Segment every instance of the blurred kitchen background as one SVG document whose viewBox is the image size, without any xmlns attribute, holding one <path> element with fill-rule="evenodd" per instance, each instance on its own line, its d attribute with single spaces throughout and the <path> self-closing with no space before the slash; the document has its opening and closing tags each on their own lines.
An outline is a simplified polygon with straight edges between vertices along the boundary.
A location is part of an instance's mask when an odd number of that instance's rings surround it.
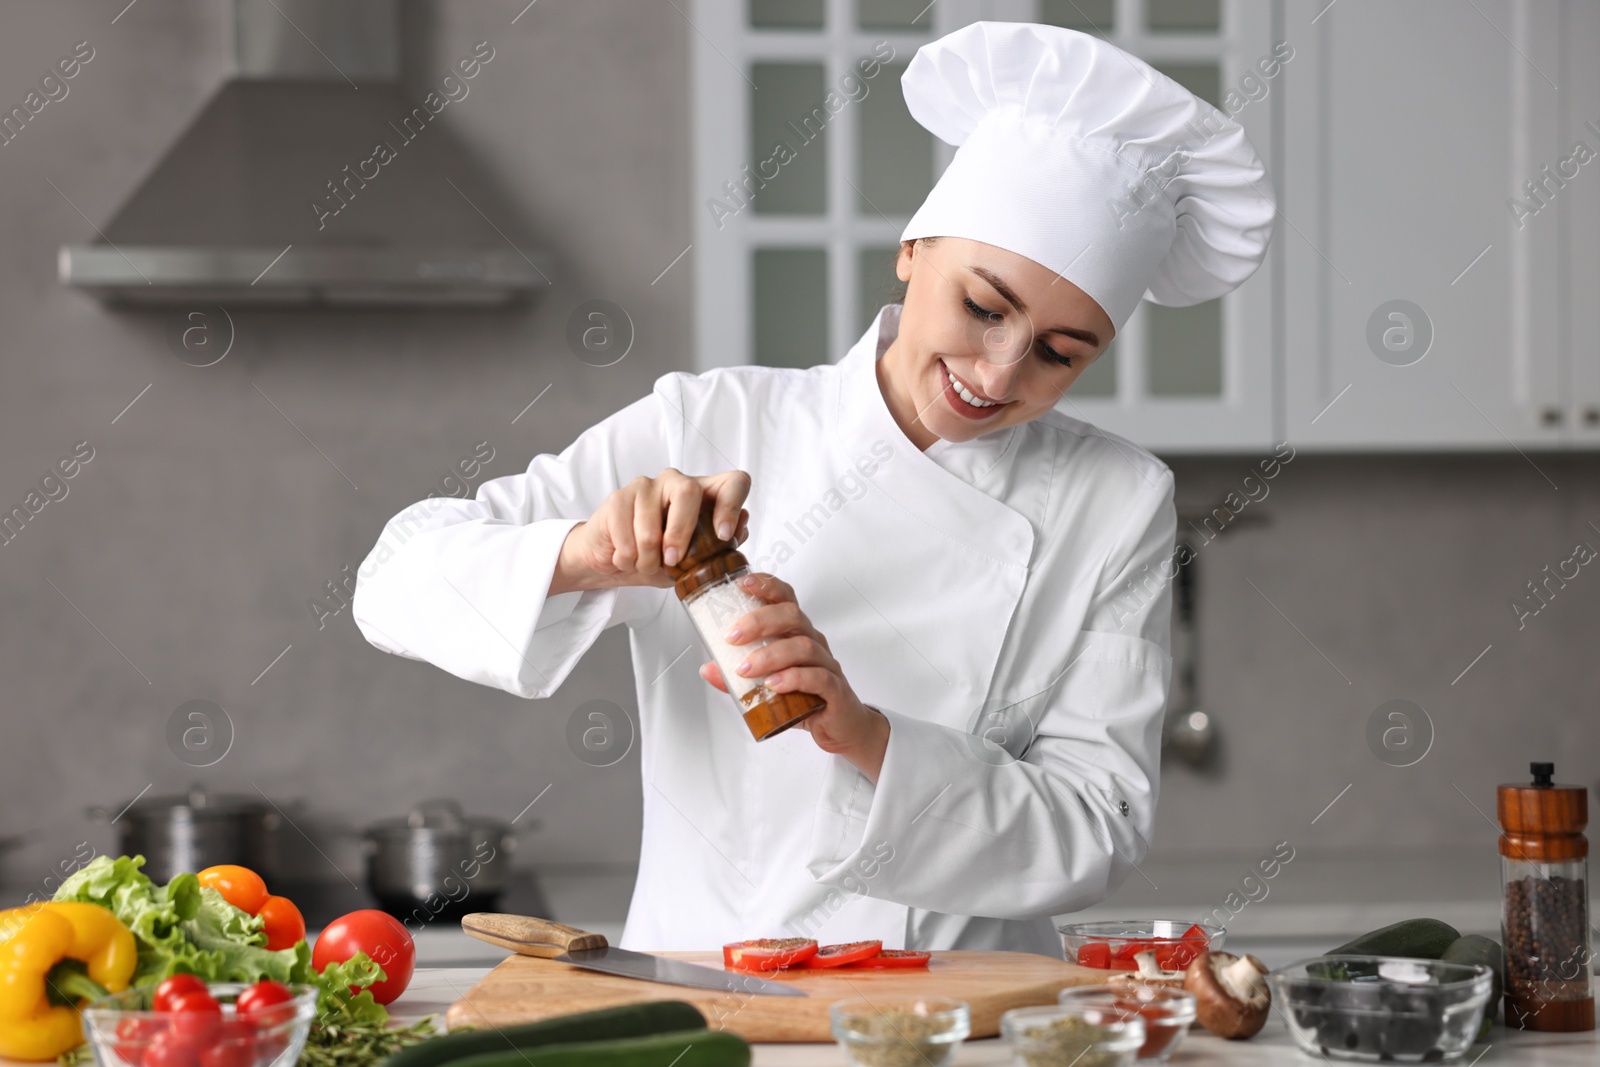
<svg viewBox="0 0 1600 1067">
<path fill-rule="evenodd" d="M 1494 787 L 1553 759 L 1558 781 L 1596 786 L 1600 768 L 1600 375 L 1600 8 L 1580 0 L 1309 0 L 277 0 L 23 0 L 0 11 L 0 505 L 13 516 L 0 545 L 0 879 L 7 904 L 47 890 L 83 856 L 118 850 L 126 833 L 170 829 L 175 798 L 207 792 L 191 831 L 253 833 L 282 883 L 303 886 L 313 927 L 369 893 L 362 830 L 440 797 L 485 820 L 505 877 L 499 905 L 619 933 L 638 849 L 641 788 L 626 630 L 607 631 L 553 699 L 531 703 L 370 648 L 349 618 L 351 578 L 390 515 L 431 492 L 458 496 L 553 451 L 675 370 L 836 360 L 898 287 L 889 264 L 899 231 L 950 154 L 907 117 L 897 79 L 918 45 L 978 17 L 1048 21 L 1107 35 L 1236 117 L 1268 162 L 1282 210 L 1269 262 L 1229 299 L 1187 310 L 1144 307 L 1062 408 L 1149 447 L 1172 465 L 1193 562 L 1178 581 L 1173 700 L 1157 834 L 1142 870 L 1093 916 L 1226 914 L 1237 940 L 1275 958 L 1414 914 L 1494 933 L 1498 898 Z M 602 759 L 574 740 L 599 712 L 619 739 Z M 794 155 L 753 198 L 751 174 L 783 139 Z M 448 937 L 424 944 L 424 960 L 467 959 L 473 950 Z M 1286 846 L 1294 857 L 1269 880 L 1247 877 Z"/>
</svg>

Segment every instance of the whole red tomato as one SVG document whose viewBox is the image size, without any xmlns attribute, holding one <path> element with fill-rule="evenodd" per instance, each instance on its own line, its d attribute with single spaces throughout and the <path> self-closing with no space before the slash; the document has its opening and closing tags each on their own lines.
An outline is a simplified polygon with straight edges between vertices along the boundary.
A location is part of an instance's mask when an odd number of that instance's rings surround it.
<svg viewBox="0 0 1600 1067">
<path fill-rule="evenodd" d="M 319 973 L 330 964 L 345 962 L 358 952 L 364 952 L 384 970 L 385 980 L 368 987 L 352 987 L 353 991 L 369 988 L 378 1004 L 389 1004 L 401 995 L 410 982 L 415 967 L 415 946 L 412 936 L 400 922 L 384 912 L 372 909 L 364 909 L 347 914 L 328 924 L 316 939 L 312 957 L 313 966 Z"/>
<path fill-rule="evenodd" d="M 169 1010 L 174 1014 L 171 1023 L 172 1032 L 192 1044 L 203 1045 L 210 1040 L 223 1023 L 220 1003 L 206 991 L 181 993 L 172 999 Z"/>
<path fill-rule="evenodd" d="M 114 1047 L 117 1056 L 126 1064 L 136 1067 L 141 1064 L 148 1045 L 156 1035 L 167 1031 L 168 1025 L 164 1020 L 146 1016 L 130 1015 L 119 1020 L 114 1031 L 119 1042 Z"/>
<path fill-rule="evenodd" d="M 144 1052 L 143 1061 L 144 1067 L 196 1067 L 200 1048 L 196 1043 L 177 1031 L 169 1029 L 154 1036 Z"/>
<path fill-rule="evenodd" d="M 264 921 L 264 931 L 268 938 L 266 948 L 270 951 L 276 951 L 292 947 L 306 936 L 306 924 L 300 911 L 288 898 L 276 895 L 269 895 L 256 914 Z"/>
<path fill-rule="evenodd" d="M 177 973 L 159 983 L 153 995 L 152 1010 L 159 1012 L 173 1011 L 172 1003 L 178 997 L 186 993 L 207 993 L 206 983 L 195 975 L 186 973 Z"/>
<path fill-rule="evenodd" d="M 198 1067 L 255 1067 L 258 1055 L 256 1028 L 249 1022 L 233 1019 L 223 1023 L 210 1044 L 201 1049 L 198 1055 Z"/>
<path fill-rule="evenodd" d="M 237 1016 L 256 1027 L 267 1028 L 281 1024 L 293 1018 L 295 1013 L 292 1003 L 294 995 L 289 988 L 273 980 L 265 979 L 253 984 L 242 991 L 235 1001 Z"/>
</svg>

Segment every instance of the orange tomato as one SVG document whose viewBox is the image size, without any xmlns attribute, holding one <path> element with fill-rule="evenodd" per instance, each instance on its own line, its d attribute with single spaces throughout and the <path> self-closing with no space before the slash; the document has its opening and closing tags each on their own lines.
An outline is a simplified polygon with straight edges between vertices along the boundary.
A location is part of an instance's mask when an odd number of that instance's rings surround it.
<svg viewBox="0 0 1600 1067">
<path fill-rule="evenodd" d="M 267 897 L 257 913 L 264 921 L 264 929 L 268 939 L 266 949 L 273 951 L 289 948 L 306 937 L 306 925 L 300 910 L 287 897 L 272 895 Z"/>
<path fill-rule="evenodd" d="M 217 890 L 227 902 L 251 915 L 257 914 L 269 896 L 264 880 L 256 873 L 242 866 L 234 865 L 220 865 L 207 868 L 198 874 L 199 884 Z"/>
</svg>

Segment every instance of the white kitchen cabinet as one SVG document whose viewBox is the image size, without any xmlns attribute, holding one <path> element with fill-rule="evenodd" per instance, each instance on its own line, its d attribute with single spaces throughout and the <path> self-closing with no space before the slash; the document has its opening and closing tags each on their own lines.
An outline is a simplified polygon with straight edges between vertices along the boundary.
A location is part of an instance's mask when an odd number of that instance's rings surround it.
<svg viewBox="0 0 1600 1067">
<path fill-rule="evenodd" d="M 1558 345 L 1568 361 L 1570 389 L 1564 431 L 1572 448 L 1600 448 L 1600 158 L 1585 165 L 1578 179 L 1569 184 L 1570 198 L 1559 204 L 1566 213 L 1562 218 L 1564 279 L 1560 298 L 1565 306 Z M 1561 33 L 1562 103 L 1559 122 L 1568 142 L 1580 138 L 1600 153 L 1600 5 L 1591 1 L 1568 4 Z"/>
<path fill-rule="evenodd" d="M 1600 109 L 1577 106 L 1575 68 L 1585 63 L 1593 102 L 1593 26 L 1585 53 L 1564 32 L 1564 23 L 1594 23 L 1593 5 L 1539 0 L 1408 0 L 1286 4 L 1285 36 L 1297 50 L 1284 85 L 1283 247 L 1285 262 L 1285 437 L 1297 446 L 1330 450 L 1558 448 L 1573 437 L 1573 340 L 1594 348 L 1594 322 L 1575 340 L 1563 285 L 1587 276 L 1589 294 L 1571 293 L 1593 316 L 1595 267 L 1592 247 L 1564 270 L 1561 250 L 1583 211 L 1592 246 L 1600 159 L 1581 165 L 1571 159 L 1574 140 L 1600 144 L 1580 123 Z"/>
</svg>

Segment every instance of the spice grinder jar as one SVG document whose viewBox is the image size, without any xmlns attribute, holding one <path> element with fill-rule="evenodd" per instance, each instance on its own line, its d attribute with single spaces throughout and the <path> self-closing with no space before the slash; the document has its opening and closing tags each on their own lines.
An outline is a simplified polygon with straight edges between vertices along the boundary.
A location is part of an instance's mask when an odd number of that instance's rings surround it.
<svg viewBox="0 0 1600 1067">
<path fill-rule="evenodd" d="M 1505 965 L 1504 984 L 1505 1018 L 1507 1027 L 1543 1031 L 1586 1031 L 1595 1029 L 1588 918 L 1586 821 L 1588 797 L 1586 788 L 1553 784 L 1553 763 L 1531 763 L 1532 783 L 1501 785 L 1497 791 L 1497 815 L 1502 831 L 1499 841 L 1502 876 L 1502 927 Z"/>
<path fill-rule="evenodd" d="M 822 697 L 804 692 L 775 693 L 758 679 L 738 675 L 736 667 L 752 651 L 769 643 L 768 637 L 734 646 L 723 638 L 728 628 L 739 618 L 766 603 L 743 588 L 739 581 L 750 573 L 746 557 L 735 549 L 735 542 L 717 537 L 713 524 L 714 500 L 704 498 L 697 525 L 683 560 L 663 570 L 676 579 L 675 590 L 717 666 L 753 737 L 759 742 L 776 735 L 827 706 Z"/>
</svg>

